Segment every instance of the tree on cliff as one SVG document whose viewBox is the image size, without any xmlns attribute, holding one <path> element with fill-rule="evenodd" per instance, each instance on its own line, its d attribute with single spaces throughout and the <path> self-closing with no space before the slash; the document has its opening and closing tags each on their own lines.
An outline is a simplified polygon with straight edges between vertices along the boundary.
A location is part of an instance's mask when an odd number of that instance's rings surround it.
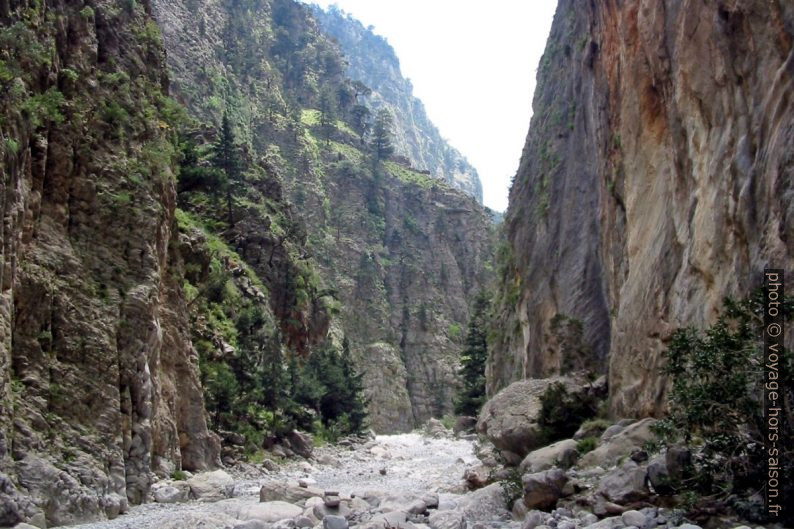
<svg viewBox="0 0 794 529">
<path fill-rule="evenodd" d="M 393 132 L 392 134 L 393 118 L 390 112 L 384 108 L 379 111 L 376 118 L 373 129 L 371 147 L 377 163 L 387 159 L 393 154 L 394 150 L 392 142 Z"/>
<path fill-rule="evenodd" d="M 459 392 L 455 401 L 455 412 L 460 415 L 467 415 L 476 416 L 485 401 L 485 367 L 487 359 L 487 341 L 486 334 L 487 316 L 490 304 L 487 296 L 482 291 L 475 300 L 472 315 L 469 322 L 465 346 L 461 356 L 461 366 L 459 373 L 462 379 L 463 385 Z"/>
<path fill-rule="evenodd" d="M 320 94 L 319 107 L 320 112 L 319 121 L 321 132 L 328 145 L 330 138 L 335 131 L 338 118 L 338 106 L 336 96 L 331 88 L 327 86 L 322 89 Z"/>
<path fill-rule="evenodd" d="M 232 126 L 227 113 L 224 113 L 220 132 L 217 140 L 213 147 L 213 155 L 211 161 L 214 167 L 222 171 L 224 177 L 222 185 L 225 191 L 228 221 L 229 225 L 234 225 L 232 206 L 232 198 L 234 190 L 241 180 L 242 174 L 242 160 L 236 142 Z"/>
</svg>

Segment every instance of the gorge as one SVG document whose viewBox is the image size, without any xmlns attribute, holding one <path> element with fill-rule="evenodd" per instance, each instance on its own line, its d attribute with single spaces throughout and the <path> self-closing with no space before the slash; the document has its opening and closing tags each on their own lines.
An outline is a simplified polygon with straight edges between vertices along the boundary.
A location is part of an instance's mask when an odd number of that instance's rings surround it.
<svg viewBox="0 0 794 529">
<path fill-rule="evenodd" d="M 793 270 L 794 8 L 786 1 L 638 2 L 560 0 L 537 77 L 532 120 L 503 223 L 484 205 L 478 173 L 431 123 L 388 42 L 347 14 L 287 0 L 0 0 L 0 165 L 3 177 L 0 319 L 0 527 L 174 527 L 387 529 L 694 527 L 783 526 L 791 521 L 762 515 L 757 475 L 745 469 L 764 454 L 745 448 L 738 462 L 709 452 L 710 426 L 701 417 L 701 444 L 663 438 L 664 426 L 682 428 L 681 395 L 693 389 L 675 375 L 678 357 L 693 382 L 735 381 L 760 346 L 753 295 L 767 267 Z M 487 337 L 480 417 L 453 417 L 463 381 L 459 368 L 477 351 L 479 336 Z M 726 404 L 758 418 L 760 381 L 749 375 L 730 387 L 752 395 Z M 720 494 L 709 494 L 697 478 L 714 460 L 734 472 Z M 785 395 L 784 455 L 791 455 L 791 384 Z M 759 444 L 755 426 L 737 422 L 738 444 Z M 473 312 L 478 295 L 491 302 L 486 330 Z M 688 326 L 708 332 L 703 339 L 677 332 Z M 709 356 L 686 365 L 690 350 Z"/>
</svg>

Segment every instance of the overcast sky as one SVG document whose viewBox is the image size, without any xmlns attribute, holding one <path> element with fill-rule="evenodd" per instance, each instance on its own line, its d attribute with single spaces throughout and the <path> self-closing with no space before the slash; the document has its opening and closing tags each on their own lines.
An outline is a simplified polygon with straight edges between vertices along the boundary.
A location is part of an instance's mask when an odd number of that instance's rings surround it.
<svg viewBox="0 0 794 529">
<path fill-rule="evenodd" d="M 399 58 L 403 75 L 412 81 L 416 95 L 424 102 L 429 116 L 447 140 L 476 167 L 483 183 L 485 205 L 500 211 L 506 210 L 510 181 L 517 168 L 529 124 L 536 69 L 544 49 L 557 0 L 495 0 L 491 2 L 468 0 L 310 0 L 324 7 L 335 4 L 387 39 Z"/>
</svg>

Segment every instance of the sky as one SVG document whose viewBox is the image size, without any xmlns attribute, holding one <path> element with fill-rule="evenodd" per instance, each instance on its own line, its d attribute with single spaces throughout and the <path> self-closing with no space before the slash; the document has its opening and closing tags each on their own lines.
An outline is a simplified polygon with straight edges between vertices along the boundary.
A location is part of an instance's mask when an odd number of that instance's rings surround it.
<svg viewBox="0 0 794 529">
<path fill-rule="evenodd" d="M 457 148 L 478 171 L 483 184 L 485 206 L 503 212 L 507 207 L 510 182 L 516 171 L 529 126 L 536 71 L 544 49 L 556 5 L 556 0 L 495 0 L 488 2 L 469 0 L 310 0 L 324 7 L 335 4 L 387 39 L 399 58 L 403 75 L 412 81 L 415 95 L 424 102 L 428 115 L 451 145 Z"/>
</svg>

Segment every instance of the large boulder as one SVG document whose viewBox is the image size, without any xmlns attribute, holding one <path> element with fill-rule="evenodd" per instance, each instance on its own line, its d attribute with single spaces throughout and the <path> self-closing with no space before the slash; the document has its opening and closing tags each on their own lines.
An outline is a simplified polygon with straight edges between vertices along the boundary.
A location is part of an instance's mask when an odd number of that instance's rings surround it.
<svg viewBox="0 0 794 529">
<path fill-rule="evenodd" d="M 314 445 L 312 436 L 306 433 L 301 432 L 294 430 L 288 434 L 285 440 L 291 450 L 303 458 L 308 459 L 312 457 Z"/>
<path fill-rule="evenodd" d="M 453 433 L 456 435 L 468 433 L 473 433 L 475 430 L 477 422 L 477 418 L 470 416 L 461 416 L 456 419 L 455 425 L 453 427 Z"/>
<path fill-rule="evenodd" d="M 686 448 L 675 446 L 671 446 L 663 454 L 659 454 L 650 461 L 647 468 L 648 480 L 656 493 L 662 495 L 671 495 L 676 493 L 679 486 L 680 482 L 686 475 L 691 466 L 691 453 Z"/>
<path fill-rule="evenodd" d="M 511 516 L 506 500 L 504 491 L 500 483 L 493 483 L 485 487 L 461 497 L 458 502 L 457 511 L 461 513 L 464 519 L 469 522 L 478 521 L 490 521 L 502 519 L 509 519 Z"/>
<path fill-rule="evenodd" d="M 655 419 L 647 418 L 628 425 L 621 429 L 615 428 L 607 429 L 602 438 L 602 444 L 582 457 L 579 461 L 579 467 L 585 467 L 600 466 L 604 468 L 615 465 L 621 458 L 629 457 L 634 450 L 642 447 L 645 443 L 656 439 L 656 435 L 651 430 L 651 426 L 655 423 Z M 611 429 L 617 433 L 612 434 Z"/>
<path fill-rule="evenodd" d="M 534 473 L 549 469 L 554 467 L 569 468 L 576 462 L 579 456 L 577 449 L 577 442 L 571 439 L 559 441 L 550 445 L 538 449 L 531 452 L 524 458 L 519 467 L 522 474 L 527 472 Z"/>
<path fill-rule="evenodd" d="M 553 508 L 559 499 L 570 494 L 572 491 L 567 489 L 568 478 L 564 471 L 557 468 L 535 473 L 527 474 L 522 477 L 522 481 L 524 489 L 524 503 L 529 510 L 535 509 L 546 510 Z"/>
<path fill-rule="evenodd" d="M 528 379 L 515 382 L 500 391 L 484 405 L 478 419 L 477 431 L 485 436 L 500 450 L 514 453 L 522 458 L 535 449 L 543 446 L 545 438 L 538 422 L 542 406 L 541 397 L 549 387 L 557 383 L 563 383 L 570 394 L 584 398 L 588 393 L 586 386 L 569 377 L 554 377 L 545 379 Z"/>
<path fill-rule="evenodd" d="M 189 499 L 190 491 L 190 486 L 185 481 L 165 481 L 153 485 L 151 490 L 154 501 L 158 503 L 176 503 L 185 502 Z"/>
<path fill-rule="evenodd" d="M 616 468 L 601 478 L 597 489 L 598 493 L 608 500 L 617 504 L 622 505 L 643 500 L 649 497 L 650 493 L 646 483 L 647 470 L 633 461 L 629 460 L 622 465 Z"/>
<path fill-rule="evenodd" d="M 187 481 L 191 497 L 200 501 L 210 502 L 223 500 L 232 496 L 234 485 L 234 480 L 228 473 L 222 470 L 216 470 L 214 471 L 201 473 L 194 476 Z"/>
</svg>

